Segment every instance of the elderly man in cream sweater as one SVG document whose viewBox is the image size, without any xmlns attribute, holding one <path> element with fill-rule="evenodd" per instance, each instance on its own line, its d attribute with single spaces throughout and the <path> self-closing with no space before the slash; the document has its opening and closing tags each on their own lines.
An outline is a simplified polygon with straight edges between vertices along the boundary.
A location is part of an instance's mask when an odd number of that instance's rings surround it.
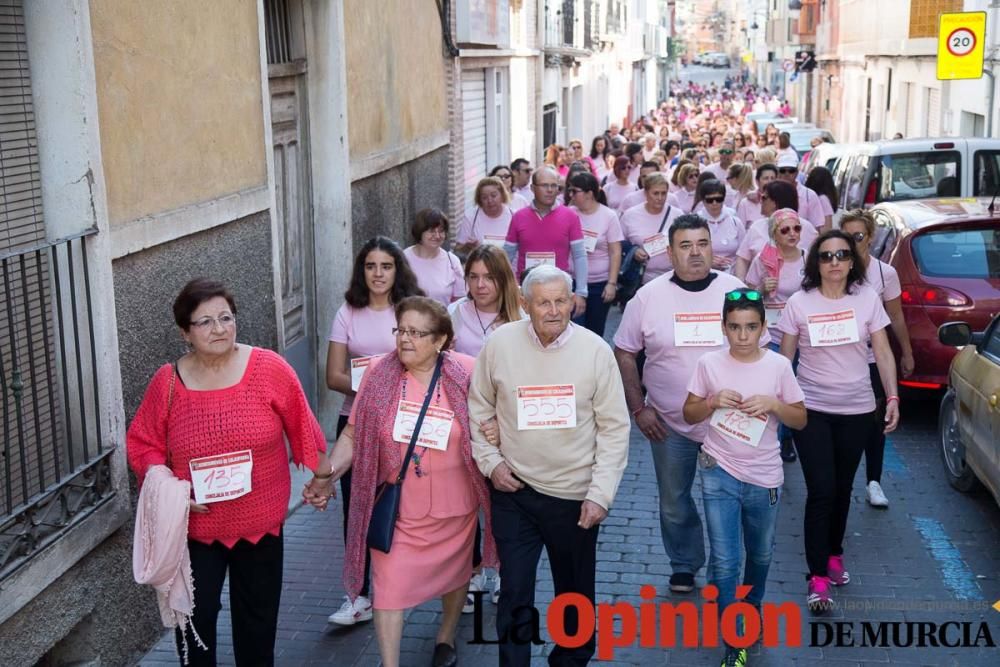
<svg viewBox="0 0 1000 667">
<path fill-rule="evenodd" d="M 611 506 L 627 462 L 630 423 L 621 377 L 611 349 L 601 337 L 569 321 L 574 302 L 570 275 L 553 266 L 541 265 L 529 272 L 522 285 L 523 306 L 531 319 L 505 324 L 491 334 L 477 359 L 469 394 L 470 419 L 480 423 L 496 415 L 499 423 L 500 446 L 483 442 L 477 429 L 472 451 L 480 469 L 491 481 L 492 525 L 501 563 L 501 588 L 497 617 L 500 665 L 526 665 L 530 663 L 531 608 L 534 604 L 537 565 L 544 545 L 551 564 L 555 593 L 580 593 L 593 602 L 595 594 L 596 551 L 599 527 Z M 549 657 L 550 664 L 586 664 L 594 653 L 594 638 L 579 648 L 554 647 Z M 567 611 L 565 629 L 570 636 L 576 635 L 577 619 L 573 608 Z"/>
</svg>

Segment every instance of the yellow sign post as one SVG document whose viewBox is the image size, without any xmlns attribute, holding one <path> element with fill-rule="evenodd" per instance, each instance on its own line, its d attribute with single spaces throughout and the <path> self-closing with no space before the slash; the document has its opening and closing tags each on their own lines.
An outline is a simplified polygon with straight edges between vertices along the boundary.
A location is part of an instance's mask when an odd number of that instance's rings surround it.
<svg viewBox="0 0 1000 667">
<path fill-rule="evenodd" d="M 937 79 L 942 80 L 975 79 L 983 77 L 983 71 L 985 44 L 986 11 L 977 12 L 943 13 L 940 16 L 937 61 Z"/>
</svg>

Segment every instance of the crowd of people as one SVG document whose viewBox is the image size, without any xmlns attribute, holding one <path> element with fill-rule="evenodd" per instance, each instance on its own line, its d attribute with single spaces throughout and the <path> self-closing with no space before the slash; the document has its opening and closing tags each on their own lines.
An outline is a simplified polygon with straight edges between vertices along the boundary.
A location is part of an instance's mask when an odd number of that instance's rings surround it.
<svg viewBox="0 0 1000 667">
<path fill-rule="evenodd" d="M 444 609 L 431 664 L 456 665 L 458 621 L 483 595 L 497 604 L 497 633 L 505 637 L 529 620 L 541 550 L 546 549 L 556 594 L 573 592 L 594 601 L 600 523 L 611 513 L 627 461 L 631 423 L 648 439 L 658 486 L 661 533 L 674 594 L 690 593 L 703 566 L 722 606 L 735 602 L 738 583 L 753 587 L 746 601 L 759 606 L 764 596 L 786 463 L 800 460 L 807 487 L 804 527 L 806 603 L 817 614 L 833 606 L 831 587 L 849 584 L 845 536 L 855 472 L 866 455 L 870 504 L 888 506 L 879 478 L 885 434 L 898 424 L 897 370 L 886 330 L 890 325 L 901 350 L 901 373 L 912 372 L 913 358 L 899 306 L 899 280 L 891 267 L 868 255 L 874 221 L 864 210 L 835 217 L 837 191 L 823 166 L 804 175 L 786 134 L 744 119 L 743 113 L 773 102 L 762 90 L 728 81 L 724 87 L 674 83 L 670 99 L 625 129 L 615 123 L 591 141 L 549 146 L 538 169 L 525 157 L 495 168 L 479 182 L 456 230 L 444 212 L 429 207 L 416 214 L 407 246 L 379 235 L 359 248 L 344 299 L 330 326 L 326 386 L 345 397 L 330 448 L 290 366 L 276 354 L 237 341 L 235 298 L 222 283 L 195 279 L 176 298 L 173 317 L 190 351 L 156 371 L 128 433 L 129 460 L 156 519 L 145 532 L 148 561 L 175 564 L 158 588 L 164 620 L 178 626 L 177 643 L 187 665 L 214 665 L 221 589 L 228 571 L 237 664 L 273 664 L 282 568 L 282 526 L 291 490 L 285 440 L 294 462 L 315 472 L 301 496 L 316 509 L 325 510 L 339 481 L 344 520 L 346 600 L 329 622 L 347 626 L 373 619 L 383 665 L 398 666 L 405 611 L 439 596 Z M 579 647 L 555 647 L 548 658 L 552 665 L 586 664 L 594 653 L 594 639 Z M 500 665 L 528 665 L 531 645 L 507 640 L 499 645 Z M 611 345 L 604 340 L 608 314 L 615 305 L 624 311 Z M 745 665 L 747 649 L 727 645 L 722 665 Z M 705 527 L 692 492 L 700 470 Z M 575 636 L 578 620 L 571 609 L 563 626 Z"/>
</svg>

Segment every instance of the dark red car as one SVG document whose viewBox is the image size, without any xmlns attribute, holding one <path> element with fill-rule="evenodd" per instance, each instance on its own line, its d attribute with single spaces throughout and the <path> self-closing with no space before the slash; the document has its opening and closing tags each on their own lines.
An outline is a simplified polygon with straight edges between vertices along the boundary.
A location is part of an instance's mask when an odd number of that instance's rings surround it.
<svg viewBox="0 0 1000 667">
<path fill-rule="evenodd" d="M 950 362 L 958 350 L 939 343 L 938 326 L 950 321 L 965 321 L 976 331 L 983 331 L 1000 309 L 1000 198 L 997 198 L 995 214 L 989 213 L 990 198 L 972 199 L 928 199 L 877 204 L 871 210 L 876 219 L 877 227 L 870 254 L 892 265 L 899 274 L 902 290 L 902 308 L 914 352 L 915 370 L 909 378 L 899 378 L 899 386 L 912 390 L 938 390 L 947 386 Z"/>
</svg>

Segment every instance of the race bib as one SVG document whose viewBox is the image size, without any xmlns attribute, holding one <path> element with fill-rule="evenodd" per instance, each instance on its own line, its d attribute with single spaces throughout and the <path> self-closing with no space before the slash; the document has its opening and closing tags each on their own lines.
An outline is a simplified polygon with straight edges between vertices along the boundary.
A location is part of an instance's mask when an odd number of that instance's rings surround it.
<svg viewBox="0 0 1000 667">
<path fill-rule="evenodd" d="M 777 327 L 778 322 L 785 306 L 784 302 L 779 304 L 765 304 L 765 313 L 766 327 L 773 328 Z"/>
<path fill-rule="evenodd" d="M 721 408 L 715 410 L 710 420 L 710 425 L 721 433 L 752 447 L 758 446 L 765 431 L 768 421 L 767 415 L 751 416 L 737 409 L 729 408 Z"/>
<path fill-rule="evenodd" d="M 539 386 L 522 386 L 517 388 L 517 417 L 519 430 L 537 430 L 574 428 L 577 423 L 577 417 L 574 385 L 543 385 Z"/>
<path fill-rule="evenodd" d="M 439 407 L 429 406 L 423 420 L 420 433 L 417 439 L 417 445 L 431 449 L 446 451 L 454 416 L 452 411 Z M 408 444 L 412 436 L 414 428 L 422 406 L 422 404 L 401 400 L 398 405 L 393 430 L 393 439 L 398 442 Z"/>
<path fill-rule="evenodd" d="M 482 242 L 483 244 L 495 246 L 503 248 L 506 240 L 505 236 L 484 235 Z"/>
<path fill-rule="evenodd" d="M 373 355 L 365 357 L 359 357 L 351 360 L 351 389 L 356 392 L 359 388 L 364 375 L 368 368 L 385 355 Z"/>
<path fill-rule="evenodd" d="M 189 465 L 195 502 L 199 504 L 206 504 L 234 499 L 248 494 L 252 491 L 251 478 L 253 463 L 251 450 L 243 450 L 224 454 L 197 458 L 189 460 Z"/>
<path fill-rule="evenodd" d="M 585 249 L 588 254 L 592 253 L 596 250 L 599 233 L 587 230 L 583 230 Z"/>
<path fill-rule="evenodd" d="M 811 346 L 815 347 L 834 346 L 860 342 L 856 317 L 853 309 L 843 311 L 812 315 L 808 316 L 807 320 Z"/>
<path fill-rule="evenodd" d="M 556 257 L 554 252 L 527 252 L 525 255 L 525 270 L 528 270 L 540 265 L 556 265 Z"/>
<path fill-rule="evenodd" d="M 644 239 L 643 242 L 643 248 L 645 251 L 651 258 L 663 254 L 667 251 L 669 245 L 668 238 L 660 232 Z"/>
<path fill-rule="evenodd" d="M 706 313 L 674 313 L 674 335 L 675 345 L 679 347 L 710 347 L 723 345 L 724 338 L 721 312 L 708 312 Z"/>
</svg>

